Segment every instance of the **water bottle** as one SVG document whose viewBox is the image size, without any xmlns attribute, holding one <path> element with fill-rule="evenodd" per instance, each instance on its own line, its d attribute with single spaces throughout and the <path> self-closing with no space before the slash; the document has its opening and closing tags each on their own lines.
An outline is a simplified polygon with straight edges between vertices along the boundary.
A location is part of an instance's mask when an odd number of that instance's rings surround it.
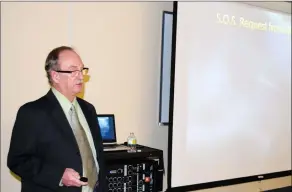
<svg viewBox="0 0 292 192">
<path fill-rule="evenodd" d="M 128 148 L 128 152 L 133 153 L 131 152 L 136 152 L 136 148 L 137 140 L 134 134 L 134 133 L 131 132 L 129 136 L 128 137 L 127 141 L 129 149 Z"/>
<path fill-rule="evenodd" d="M 137 140 L 135 135 L 134 134 L 133 132 L 132 135 L 132 148 L 133 152 L 136 152 L 137 150 Z"/>
</svg>

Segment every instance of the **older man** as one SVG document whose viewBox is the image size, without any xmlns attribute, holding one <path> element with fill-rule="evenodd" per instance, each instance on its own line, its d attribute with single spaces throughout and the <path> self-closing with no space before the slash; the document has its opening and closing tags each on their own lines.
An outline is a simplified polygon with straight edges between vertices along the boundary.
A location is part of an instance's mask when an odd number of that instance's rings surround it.
<svg viewBox="0 0 292 192">
<path fill-rule="evenodd" d="M 85 68 L 81 59 L 77 53 L 70 47 L 63 46 L 54 49 L 48 55 L 46 61 L 45 68 L 51 88 L 46 95 L 34 101 L 26 103 L 19 109 L 13 129 L 8 157 L 8 166 L 13 172 L 21 177 L 22 187 L 22 192 L 87 192 L 97 191 L 104 192 L 105 180 L 102 143 L 99 125 L 97 124 L 95 107 L 82 99 L 75 97 L 82 90 L 84 74 L 88 73 L 88 68 Z M 80 177 L 84 177 L 89 180 L 87 181 Z"/>
</svg>

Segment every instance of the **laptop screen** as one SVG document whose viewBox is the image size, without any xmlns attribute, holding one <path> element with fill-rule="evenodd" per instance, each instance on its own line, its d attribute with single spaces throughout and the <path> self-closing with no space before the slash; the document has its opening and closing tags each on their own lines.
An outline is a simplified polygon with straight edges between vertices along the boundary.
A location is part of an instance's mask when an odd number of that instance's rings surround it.
<svg viewBox="0 0 292 192">
<path fill-rule="evenodd" d="M 101 134 L 103 142 L 104 143 L 116 142 L 116 138 L 115 123 L 114 115 L 112 114 L 101 114 L 97 115 L 97 120 L 100 127 Z"/>
</svg>

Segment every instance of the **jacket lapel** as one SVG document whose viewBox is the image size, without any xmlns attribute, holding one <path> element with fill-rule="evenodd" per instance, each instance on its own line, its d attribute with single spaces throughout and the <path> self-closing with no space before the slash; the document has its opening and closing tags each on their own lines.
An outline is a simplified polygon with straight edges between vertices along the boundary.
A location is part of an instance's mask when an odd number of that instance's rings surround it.
<svg viewBox="0 0 292 192">
<path fill-rule="evenodd" d="M 50 102 L 49 109 L 50 107 L 50 111 L 49 112 L 52 118 L 53 118 L 53 122 L 55 123 L 62 133 L 67 140 L 72 143 L 76 150 L 79 150 L 78 145 L 75 138 L 74 134 L 70 125 L 62 109 L 62 108 L 57 99 L 51 90 L 47 93 L 47 95 L 46 96 Z"/>
</svg>

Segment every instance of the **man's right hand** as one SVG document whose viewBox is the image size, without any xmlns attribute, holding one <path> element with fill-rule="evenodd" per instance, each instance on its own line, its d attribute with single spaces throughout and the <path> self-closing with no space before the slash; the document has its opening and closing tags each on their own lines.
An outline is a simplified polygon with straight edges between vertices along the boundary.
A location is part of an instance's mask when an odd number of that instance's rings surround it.
<svg viewBox="0 0 292 192">
<path fill-rule="evenodd" d="M 68 187 L 80 187 L 88 184 L 87 182 L 83 182 L 79 180 L 80 178 L 80 177 L 79 173 L 74 170 L 70 168 L 66 168 L 62 178 L 62 184 Z"/>
</svg>

